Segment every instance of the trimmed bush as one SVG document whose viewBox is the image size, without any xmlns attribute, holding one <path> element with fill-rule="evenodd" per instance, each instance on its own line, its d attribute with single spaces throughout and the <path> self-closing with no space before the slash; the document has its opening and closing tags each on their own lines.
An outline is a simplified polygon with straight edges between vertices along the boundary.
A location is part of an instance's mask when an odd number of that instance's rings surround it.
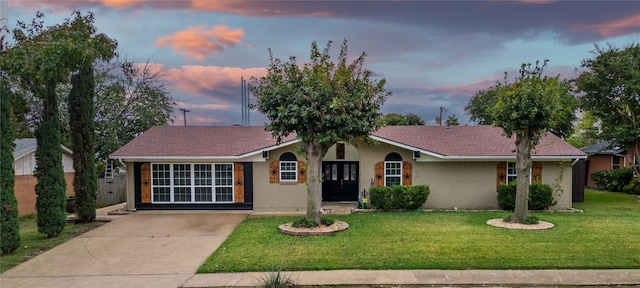
<svg viewBox="0 0 640 288">
<path fill-rule="evenodd" d="M 529 186 L 529 193 L 528 206 L 530 210 L 545 210 L 552 206 L 557 204 L 557 202 L 553 197 L 553 189 L 550 185 L 534 183 Z M 516 181 L 513 181 L 508 185 L 501 184 L 498 188 L 497 195 L 498 204 L 501 209 L 510 211 L 514 210 L 516 195 Z"/>
<path fill-rule="evenodd" d="M 516 181 L 513 181 L 507 185 L 503 184 L 499 185 L 497 192 L 498 194 L 497 198 L 499 207 L 504 210 L 508 210 L 510 211 L 514 210 L 515 206 L 516 192 Z"/>
<path fill-rule="evenodd" d="M 425 203 L 430 192 L 428 185 L 404 186 L 396 185 L 388 187 L 384 186 L 378 187 L 372 187 L 370 190 L 371 205 L 383 210 L 414 210 L 420 207 Z"/>
<path fill-rule="evenodd" d="M 558 203 L 553 199 L 553 190 L 550 185 L 544 184 L 535 183 L 530 185 L 529 190 L 529 206 L 528 204 L 530 210 L 544 210 Z"/>
</svg>

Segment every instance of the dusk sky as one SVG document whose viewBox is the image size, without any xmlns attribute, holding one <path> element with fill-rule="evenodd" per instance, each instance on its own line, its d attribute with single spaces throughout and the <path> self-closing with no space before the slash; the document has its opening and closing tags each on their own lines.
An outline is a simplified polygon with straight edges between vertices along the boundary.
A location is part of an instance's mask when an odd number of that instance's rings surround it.
<svg viewBox="0 0 640 288">
<path fill-rule="evenodd" d="M 180 108 L 190 109 L 187 118 L 189 125 L 226 125 L 241 124 L 240 77 L 263 76 L 268 60 L 268 48 L 272 49 L 275 57 L 285 60 L 295 55 L 299 62 L 308 61 L 311 42 L 316 40 L 322 49 L 329 39 L 334 41 L 332 55 L 337 55 L 343 39 L 349 40 L 349 55 L 355 57 L 364 51 L 368 55 L 364 66 L 375 73 L 377 79 L 386 78 L 388 91 L 394 92 L 382 109 L 383 113 L 415 113 L 433 126 L 440 107 L 448 109 L 443 116 L 455 114 L 462 124 L 471 124 L 462 109 L 476 91 L 488 88 L 507 71 L 511 80 L 523 62 L 533 63 L 537 60 L 550 59 L 547 75 L 573 78 L 578 75 L 581 60 L 593 56 L 594 45 L 623 47 L 640 41 L 640 1 L 563 1 L 541 0 L 505 1 L 249 1 L 159 1 L 114 0 L 60 1 L 8 0 L 9 29 L 14 29 L 17 20 L 29 22 L 38 10 L 45 13 L 45 25 L 59 24 L 75 10 L 95 13 L 97 30 L 118 41 L 118 52 L 123 56 L 141 62 L 151 61 L 162 73 L 162 78 Z M 263 125 L 267 119 L 257 112 L 251 112 L 251 125 Z M 176 108 L 174 125 L 183 125 L 182 114 Z"/>
</svg>

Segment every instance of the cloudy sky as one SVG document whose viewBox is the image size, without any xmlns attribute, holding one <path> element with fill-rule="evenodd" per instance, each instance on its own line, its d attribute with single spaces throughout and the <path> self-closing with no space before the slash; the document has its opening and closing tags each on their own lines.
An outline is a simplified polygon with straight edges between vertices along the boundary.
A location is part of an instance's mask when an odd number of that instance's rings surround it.
<svg viewBox="0 0 640 288">
<path fill-rule="evenodd" d="M 153 62 L 162 72 L 162 77 L 180 107 L 192 111 L 186 115 L 189 125 L 226 125 L 241 124 L 240 77 L 263 76 L 268 60 L 268 48 L 272 49 L 275 57 L 285 59 L 295 55 L 299 61 L 307 61 L 312 40 L 322 47 L 331 39 L 335 42 L 332 51 L 336 54 L 343 39 L 349 40 L 349 55 L 356 56 L 365 51 L 368 55 L 365 66 L 378 77 L 387 79 L 387 90 L 394 92 L 382 109 L 384 113 L 416 113 L 433 126 L 440 107 L 446 108 L 443 117 L 454 114 L 465 124 L 470 123 L 462 108 L 476 91 L 488 88 L 507 71 L 513 76 L 522 63 L 533 63 L 537 60 L 550 59 L 547 74 L 571 78 L 578 75 L 581 60 L 590 57 L 595 44 L 622 47 L 640 41 L 640 1 L 564 1 L 542 0 L 500 1 L 270 1 L 243 0 L 223 1 L 206 0 L 178 1 L 101 0 L 65 1 L 8 0 L 9 28 L 14 28 L 17 20 L 30 21 L 38 10 L 45 13 L 45 24 L 58 24 L 74 10 L 91 11 L 95 14 L 98 31 L 118 41 L 120 55 L 142 62 Z M 256 112 L 251 112 L 251 125 L 262 125 L 267 119 Z M 176 109 L 175 125 L 183 125 L 182 114 Z"/>
</svg>

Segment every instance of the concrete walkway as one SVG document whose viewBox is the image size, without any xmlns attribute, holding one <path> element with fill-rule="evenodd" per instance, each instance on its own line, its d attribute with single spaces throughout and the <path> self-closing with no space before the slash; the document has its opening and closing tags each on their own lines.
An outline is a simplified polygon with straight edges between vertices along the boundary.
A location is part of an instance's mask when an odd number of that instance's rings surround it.
<svg viewBox="0 0 640 288">
<path fill-rule="evenodd" d="M 102 214 L 98 218 L 110 216 L 112 221 L 52 249 L 0 275 L 0 288 L 18 287 L 167 287 L 172 288 L 179 287 L 192 277 L 197 269 L 219 246 L 247 215 L 249 211 L 236 212 L 222 211 L 141 211 L 124 216 Z"/>
<path fill-rule="evenodd" d="M 127 215 L 114 215 L 108 212 L 123 208 L 123 203 L 98 210 L 98 219 L 102 221 L 112 221 L 46 252 L 0 275 L 0 287 L 170 287 L 217 287 L 241 286 L 248 287 L 259 286 L 262 279 L 269 276 L 270 272 L 194 274 L 197 269 L 220 245 L 243 219 L 250 215 L 250 211 L 141 211 Z M 297 285 L 431 285 L 536 286 L 569 286 L 640 285 L 640 270 L 393 270 L 339 270 L 335 271 L 292 271 L 283 273 Z M 252 216 L 269 216 L 257 214 Z"/>
<path fill-rule="evenodd" d="M 395 287 L 405 285 L 425 285 L 446 286 L 455 285 L 474 286 L 478 285 L 489 286 L 575 286 L 582 285 L 593 286 L 640 285 L 640 270 L 378 270 L 337 270 L 335 271 L 307 271 L 283 272 L 285 276 L 291 279 L 295 285 L 369 285 L 374 286 L 387 285 Z M 260 286 L 260 281 L 270 274 L 265 272 L 245 273 L 197 274 L 186 282 L 182 287 L 251 287 Z"/>
</svg>

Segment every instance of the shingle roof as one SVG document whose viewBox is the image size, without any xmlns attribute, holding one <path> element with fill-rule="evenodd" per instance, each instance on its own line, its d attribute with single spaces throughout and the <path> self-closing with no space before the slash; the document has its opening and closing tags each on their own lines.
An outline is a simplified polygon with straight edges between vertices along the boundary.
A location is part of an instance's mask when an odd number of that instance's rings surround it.
<svg viewBox="0 0 640 288">
<path fill-rule="evenodd" d="M 613 148 L 610 147 L 611 143 L 610 141 L 603 141 L 587 147 L 581 149 L 581 152 L 582 151 L 589 154 L 615 154 L 624 153 L 624 150 L 617 147 L 613 147 Z"/>
<path fill-rule="evenodd" d="M 421 151 L 436 154 L 433 156 L 458 157 L 486 157 L 515 156 L 515 136 L 508 138 L 502 135 L 502 128 L 489 126 L 388 126 L 382 128 L 373 134 L 375 138 L 409 146 Z M 551 133 L 547 133 L 542 138 L 537 146 L 532 152 L 532 156 L 578 156 L 585 157 L 584 153 Z"/>
<path fill-rule="evenodd" d="M 111 158 L 151 158 L 155 157 L 190 158 L 206 157 L 213 158 L 240 157 L 266 150 L 275 149 L 275 139 L 261 126 L 158 126 L 150 129 L 112 154 Z M 387 126 L 372 134 L 374 139 L 394 145 L 431 154 L 437 157 L 515 157 L 514 139 L 502 136 L 502 129 L 490 126 L 452 126 L 448 128 L 443 126 Z M 555 157 L 584 157 L 586 154 L 549 132 L 542 139 L 533 153 L 534 156 Z M 288 145 L 295 142 L 295 134 L 283 139 L 282 145 Z"/>
<path fill-rule="evenodd" d="M 14 161 L 36 150 L 37 146 L 37 142 L 36 138 L 22 138 L 20 139 L 15 139 L 14 144 L 15 144 L 15 148 L 13 152 Z M 72 154 L 72 151 L 64 145 L 61 145 L 64 153 L 65 152 L 69 154 Z"/>
<path fill-rule="evenodd" d="M 155 126 L 111 154 L 111 158 L 145 157 L 236 157 L 253 152 L 258 152 L 276 145 L 276 140 L 271 136 L 271 132 L 265 131 L 263 126 Z M 282 140 L 283 143 L 295 140 L 295 135 L 290 136 Z"/>
</svg>

